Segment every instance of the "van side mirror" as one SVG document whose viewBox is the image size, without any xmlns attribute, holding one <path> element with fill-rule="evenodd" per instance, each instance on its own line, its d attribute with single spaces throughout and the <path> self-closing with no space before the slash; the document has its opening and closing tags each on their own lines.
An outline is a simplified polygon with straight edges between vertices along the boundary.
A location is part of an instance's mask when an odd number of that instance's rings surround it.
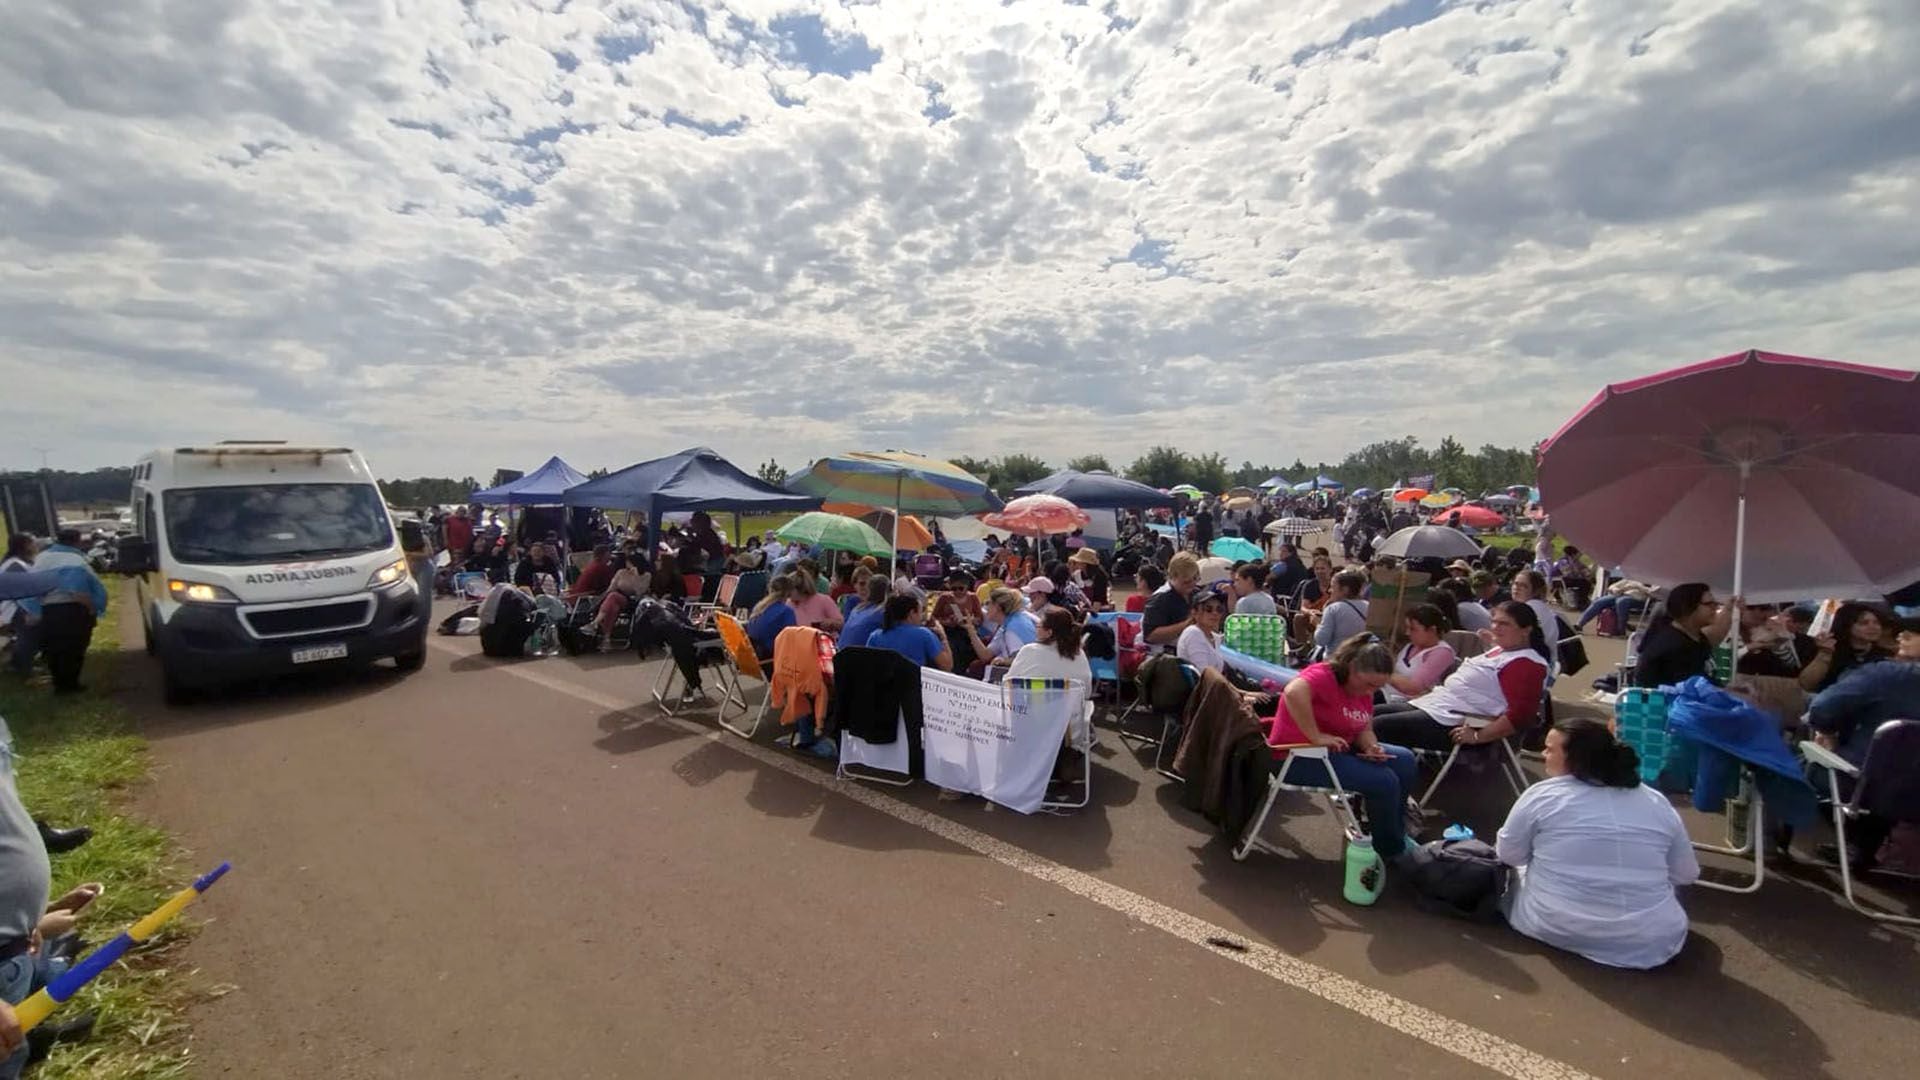
<svg viewBox="0 0 1920 1080">
<path fill-rule="evenodd" d="M 399 522 L 399 532 L 400 544 L 403 552 L 410 554 L 425 554 L 428 550 L 428 543 L 423 524 L 417 520 L 410 519 Z"/>
<path fill-rule="evenodd" d="M 138 575 L 152 572 L 157 569 L 151 544 L 147 538 L 136 536 L 121 537 L 117 543 L 114 568 L 121 573 L 128 575 Z"/>
</svg>

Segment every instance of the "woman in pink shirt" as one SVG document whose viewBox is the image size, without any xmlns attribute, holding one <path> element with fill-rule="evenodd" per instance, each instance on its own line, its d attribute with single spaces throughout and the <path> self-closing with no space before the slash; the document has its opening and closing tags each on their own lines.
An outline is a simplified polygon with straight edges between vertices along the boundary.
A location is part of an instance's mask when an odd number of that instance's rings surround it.
<svg viewBox="0 0 1920 1080">
<path fill-rule="evenodd" d="M 817 591 L 817 582 L 807 572 L 793 574 L 793 593 L 789 602 L 795 612 L 797 624 L 805 626 L 811 626 L 831 634 L 837 633 L 843 625 L 843 615 L 833 600 Z"/>
<path fill-rule="evenodd" d="M 1373 845 L 1382 858 L 1394 858 L 1408 849 L 1405 824 L 1407 796 L 1417 782 L 1417 765 L 1411 750 L 1378 742 L 1371 727 L 1373 693 L 1385 685 L 1395 668 L 1392 653 L 1369 634 L 1360 634 L 1341 642 L 1327 661 L 1311 665 L 1286 685 L 1267 743 L 1276 748 L 1276 771 L 1288 747 L 1319 746 L 1330 751 L 1326 762 L 1300 760 L 1287 771 L 1288 782 L 1332 788 L 1335 776 L 1343 789 L 1360 795 L 1365 802 Z"/>
<path fill-rule="evenodd" d="M 1423 603 L 1410 608 L 1405 615 L 1405 635 L 1408 641 L 1395 656 L 1394 672 L 1385 691 L 1388 699 L 1403 700 L 1423 694 L 1440 683 L 1456 664 L 1458 659 L 1455 650 L 1442 639 L 1449 627 L 1440 607 Z"/>
</svg>

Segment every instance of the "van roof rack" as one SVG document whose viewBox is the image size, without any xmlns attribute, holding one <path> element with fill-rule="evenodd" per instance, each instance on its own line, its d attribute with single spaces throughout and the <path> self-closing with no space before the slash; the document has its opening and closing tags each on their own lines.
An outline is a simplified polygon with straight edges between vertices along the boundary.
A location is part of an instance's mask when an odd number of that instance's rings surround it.
<svg viewBox="0 0 1920 1080">
<path fill-rule="evenodd" d="M 317 463 L 321 457 L 352 454 L 352 449 L 344 447 L 293 446 L 279 443 L 224 443 L 210 447 L 178 447 L 175 452 L 181 456 L 211 457 L 215 466 L 219 466 L 224 458 L 261 457 L 311 458 Z"/>
<path fill-rule="evenodd" d="M 287 444 L 287 440 L 262 440 L 240 439 L 221 440 L 217 445 L 222 446 L 282 446 Z"/>
</svg>

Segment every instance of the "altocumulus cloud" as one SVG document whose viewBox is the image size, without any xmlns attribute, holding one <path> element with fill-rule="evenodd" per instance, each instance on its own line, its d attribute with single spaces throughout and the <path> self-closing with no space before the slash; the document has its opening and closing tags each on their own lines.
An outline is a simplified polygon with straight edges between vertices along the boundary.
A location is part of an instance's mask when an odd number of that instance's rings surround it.
<svg viewBox="0 0 1920 1080">
<path fill-rule="evenodd" d="M 1754 344 L 1873 362 L 1912 364 L 1920 277 L 1920 26 L 1912 0 L 1334 0 L 1305 6 L 1260 0 L 887 0 L 645 0 L 337 0 L 326 5 L 240 0 L 0 0 L 0 465 L 27 463 L 39 446 L 70 467 L 121 461 L 152 443 L 237 435 L 346 439 L 368 447 L 388 474 L 478 472 L 563 451 L 579 463 L 614 465 L 704 441 L 745 462 L 883 445 L 950 453 L 1103 451 L 1120 460 L 1158 440 L 1262 460 L 1333 457 L 1364 440 L 1403 433 L 1516 443 L 1541 437 L 1600 383 Z"/>
</svg>

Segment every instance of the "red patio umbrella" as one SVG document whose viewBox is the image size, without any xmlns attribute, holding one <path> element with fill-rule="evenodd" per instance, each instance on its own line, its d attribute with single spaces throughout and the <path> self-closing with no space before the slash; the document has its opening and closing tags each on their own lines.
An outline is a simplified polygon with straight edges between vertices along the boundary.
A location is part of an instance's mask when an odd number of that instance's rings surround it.
<svg viewBox="0 0 1920 1080">
<path fill-rule="evenodd" d="M 1618 564 L 1631 577 L 1663 584 L 1698 581 L 1758 603 L 1880 594 L 1920 579 L 1920 430 L 1920 374 L 1753 350 L 1607 387 L 1542 446 L 1538 481 L 1555 529 L 1605 564 Z M 1766 524 L 1748 531 L 1748 518 Z"/>
<path fill-rule="evenodd" d="M 1506 524 L 1506 518 L 1501 513 L 1483 506 L 1465 505 L 1436 512 L 1429 520 L 1429 524 L 1450 526 L 1463 525 L 1478 529 L 1491 529 L 1498 528 Z"/>
</svg>

